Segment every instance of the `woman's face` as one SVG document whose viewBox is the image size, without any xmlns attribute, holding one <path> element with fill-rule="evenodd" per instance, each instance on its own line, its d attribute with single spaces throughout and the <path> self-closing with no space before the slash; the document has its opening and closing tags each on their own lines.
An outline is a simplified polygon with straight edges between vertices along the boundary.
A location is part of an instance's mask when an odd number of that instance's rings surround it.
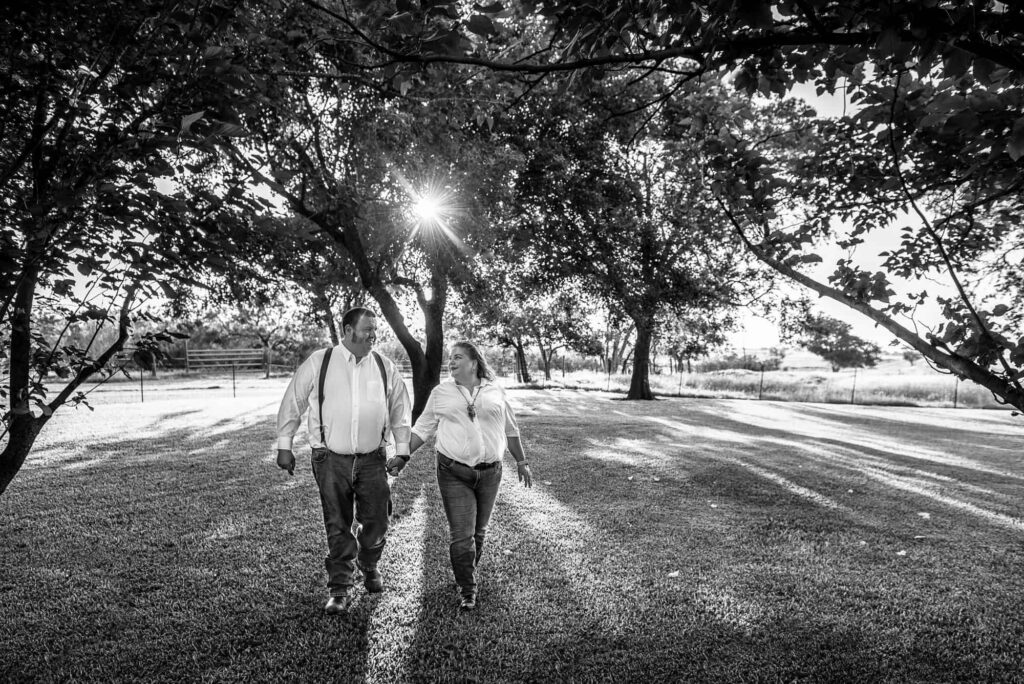
<svg viewBox="0 0 1024 684">
<path fill-rule="evenodd" d="M 476 375 L 477 367 L 477 363 L 471 356 L 467 350 L 455 344 L 451 349 L 449 353 L 449 369 L 453 377 L 470 379 Z"/>
</svg>

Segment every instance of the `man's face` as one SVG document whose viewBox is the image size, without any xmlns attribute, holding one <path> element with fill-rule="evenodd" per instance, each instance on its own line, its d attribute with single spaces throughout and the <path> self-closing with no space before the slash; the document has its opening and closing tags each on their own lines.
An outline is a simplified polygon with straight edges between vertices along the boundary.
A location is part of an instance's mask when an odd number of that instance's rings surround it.
<svg viewBox="0 0 1024 684">
<path fill-rule="evenodd" d="M 354 327 L 346 327 L 347 340 L 352 350 L 360 356 L 367 354 L 370 352 L 376 340 L 376 318 L 371 316 L 364 316 L 359 319 Z"/>
</svg>

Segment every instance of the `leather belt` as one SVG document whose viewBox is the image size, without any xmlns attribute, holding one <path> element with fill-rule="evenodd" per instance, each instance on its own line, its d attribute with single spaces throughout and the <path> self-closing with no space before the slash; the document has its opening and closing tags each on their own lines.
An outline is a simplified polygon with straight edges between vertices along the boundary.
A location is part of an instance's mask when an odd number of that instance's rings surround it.
<svg viewBox="0 0 1024 684">
<path fill-rule="evenodd" d="M 323 451 L 332 456 L 347 456 L 357 458 L 377 455 L 384 450 L 384 447 L 380 447 L 370 452 L 349 454 L 342 454 L 322 447 L 320 448 L 313 448 L 314 453 Z"/>
<path fill-rule="evenodd" d="M 488 470 L 497 466 L 501 462 L 499 461 L 480 463 L 473 466 L 469 466 L 466 464 L 451 458 L 437 451 L 439 457 L 445 461 L 450 465 L 451 464 L 456 463 L 465 467 L 480 471 Z"/>
</svg>

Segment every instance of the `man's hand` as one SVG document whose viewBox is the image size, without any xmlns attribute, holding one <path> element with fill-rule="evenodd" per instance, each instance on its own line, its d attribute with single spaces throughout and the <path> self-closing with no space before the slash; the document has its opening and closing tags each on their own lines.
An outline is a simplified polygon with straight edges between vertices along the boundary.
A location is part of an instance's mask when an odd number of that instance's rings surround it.
<svg viewBox="0 0 1024 684">
<path fill-rule="evenodd" d="M 277 464 L 280 468 L 288 471 L 289 475 L 294 475 L 295 459 L 293 452 L 289 449 L 278 449 L 277 460 Z"/>
<path fill-rule="evenodd" d="M 407 459 L 401 457 L 396 455 L 389 459 L 386 465 L 387 473 L 393 477 L 397 477 L 400 473 L 407 463 Z"/>
<path fill-rule="evenodd" d="M 529 465 L 530 464 L 524 462 L 517 465 L 517 471 L 519 480 L 528 488 L 532 488 L 532 476 Z"/>
</svg>

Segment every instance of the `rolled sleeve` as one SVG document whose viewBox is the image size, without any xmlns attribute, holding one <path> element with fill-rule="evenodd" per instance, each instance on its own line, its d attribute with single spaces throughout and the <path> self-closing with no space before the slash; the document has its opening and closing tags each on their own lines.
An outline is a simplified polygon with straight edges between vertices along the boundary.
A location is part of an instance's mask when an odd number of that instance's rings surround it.
<svg viewBox="0 0 1024 684">
<path fill-rule="evenodd" d="M 302 418 L 309 406 L 309 399 L 313 389 L 314 367 L 314 359 L 312 355 L 299 366 L 287 388 L 278 411 L 277 422 L 277 449 L 292 450 L 294 436 L 301 425 Z"/>
<path fill-rule="evenodd" d="M 436 412 L 435 399 L 435 393 L 433 390 L 428 398 L 425 408 L 410 431 L 425 442 L 436 433 L 438 422 L 438 416 Z"/>
<path fill-rule="evenodd" d="M 392 375 L 390 382 L 390 389 L 391 403 L 389 407 L 389 421 L 393 438 L 395 442 L 396 453 L 400 455 L 409 455 L 410 451 L 411 427 L 411 400 L 408 390 L 398 367 L 391 361 Z"/>
<path fill-rule="evenodd" d="M 512 407 L 506 396 L 504 397 L 505 409 L 505 431 L 506 437 L 520 437 L 520 432 L 516 416 Z"/>
</svg>

